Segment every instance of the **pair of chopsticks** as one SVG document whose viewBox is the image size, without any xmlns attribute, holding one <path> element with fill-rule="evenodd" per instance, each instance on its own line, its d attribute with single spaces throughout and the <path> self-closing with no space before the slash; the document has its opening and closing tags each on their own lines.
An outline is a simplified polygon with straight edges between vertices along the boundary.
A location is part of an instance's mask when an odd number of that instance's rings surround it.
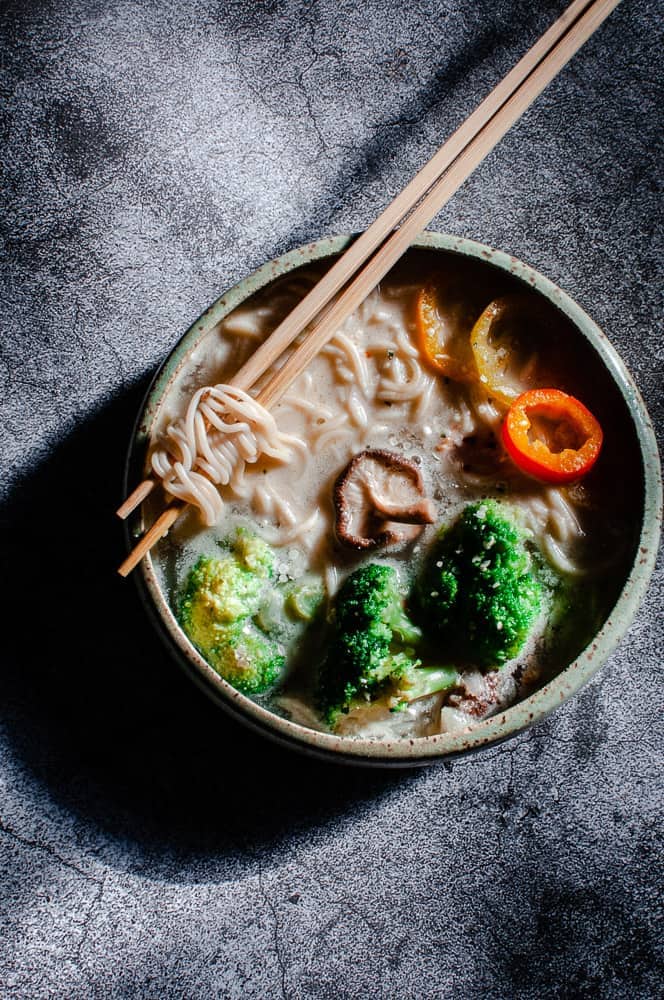
<svg viewBox="0 0 664 1000">
<path fill-rule="evenodd" d="M 611 12 L 620 0 L 575 0 L 361 236 L 351 246 L 236 373 L 230 384 L 248 391 L 283 354 L 311 321 L 320 318 L 311 331 L 255 398 L 267 408 L 276 404 L 293 382 L 351 314 L 383 278 L 418 235 Z M 178 501 L 167 507 L 117 570 L 126 577 L 155 543 L 168 532 L 186 506 Z M 116 512 L 125 519 L 151 492 L 156 482 L 146 478 Z M 337 300 L 330 306 L 331 300 L 343 289 Z"/>
</svg>

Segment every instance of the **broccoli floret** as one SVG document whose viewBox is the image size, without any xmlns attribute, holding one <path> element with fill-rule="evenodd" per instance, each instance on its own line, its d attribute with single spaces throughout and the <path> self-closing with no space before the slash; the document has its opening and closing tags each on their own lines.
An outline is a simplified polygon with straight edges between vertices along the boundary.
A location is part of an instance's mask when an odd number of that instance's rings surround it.
<svg viewBox="0 0 664 1000">
<path fill-rule="evenodd" d="M 335 647 L 346 670 L 346 688 L 352 687 L 354 693 L 369 692 L 377 685 L 391 675 L 395 668 L 405 668 L 410 661 L 407 655 L 399 651 L 395 655 L 390 654 L 391 633 L 389 627 L 379 622 L 373 622 L 364 630 L 341 632 L 337 635 Z"/>
<path fill-rule="evenodd" d="M 382 622 L 403 642 L 411 644 L 417 643 L 421 637 L 421 631 L 409 618 L 404 610 L 404 601 L 396 571 L 390 566 L 378 564 L 368 564 L 361 567 L 348 577 L 339 592 L 336 603 L 336 620 L 341 631 L 356 631 L 362 629 L 375 622 Z"/>
<path fill-rule="evenodd" d="M 294 620 L 305 622 L 310 622 L 317 616 L 325 596 L 325 592 L 321 580 L 316 577 L 309 577 L 291 585 L 287 590 L 284 606 L 286 613 Z"/>
<path fill-rule="evenodd" d="M 180 622 L 193 640 L 198 644 L 199 640 L 208 645 L 216 628 L 255 614 L 260 606 L 265 590 L 265 580 L 244 567 L 234 554 L 230 553 L 221 557 L 201 556 L 189 573 L 179 609 Z"/>
<path fill-rule="evenodd" d="M 311 623 L 318 618 L 321 611 L 325 595 L 322 582 L 319 577 L 310 576 L 296 583 L 292 581 L 285 585 L 278 585 L 268 591 L 264 601 L 254 618 L 255 623 L 265 633 L 286 643 L 291 643 L 302 637 Z"/>
<path fill-rule="evenodd" d="M 284 658 L 276 644 L 261 633 L 251 621 L 265 601 L 274 559 L 272 551 L 261 539 L 240 531 L 229 552 L 219 557 L 201 556 L 189 573 L 177 612 L 178 620 L 191 641 L 217 672 L 240 690 L 250 693 L 257 693 L 273 683 L 284 664 Z"/>
<path fill-rule="evenodd" d="M 207 648 L 204 652 L 205 658 L 218 673 L 238 690 L 246 694 L 257 694 L 274 684 L 279 677 L 285 664 L 285 658 L 278 645 L 247 620 L 219 628 L 216 633 L 217 641 L 214 646 Z"/>
<path fill-rule="evenodd" d="M 370 564 L 355 571 L 343 584 L 335 600 L 333 635 L 319 678 L 319 703 L 324 720 L 334 729 L 343 715 L 384 698 L 389 707 L 395 710 L 413 700 L 449 687 L 456 681 L 456 671 L 452 682 L 449 670 L 421 670 L 415 647 L 421 638 L 421 632 L 410 620 L 403 607 L 403 598 L 396 570 L 386 565 Z"/>
<path fill-rule="evenodd" d="M 508 512 L 495 502 L 484 501 L 467 506 L 458 521 L 442 535 L 434 546 L 415 589 L 414 600 L 415 613 L 423 627 L 433 632 L 454 654 L 483 668 L 496 668 L 517 655 L 542 607 L 544 593 L 522 532 L 509 519 Z"/>
<path fill-rule="evenodd" d="M 235 554 L 244 567 L 261 578 L 270 579 L 274 576 L 275 555 L 272 549 L 264 540 L 244 529 L 239 529 L 234 543 L 232 547 Z"/>
<path fill-rule="evenodd" d="M 374 623 L 365 630 L 338 633 L 330 645 L 321 676 L 319 687 L 319 700 L 323 716 L 328 724 L 333 728 L 341 714 L 345 714 L 362 703 L 370 703 L 392 690 L 392 681 L 420 663 L 410 651 L 390 651 L 390 629 L 379 623 Z"/>
</svg>

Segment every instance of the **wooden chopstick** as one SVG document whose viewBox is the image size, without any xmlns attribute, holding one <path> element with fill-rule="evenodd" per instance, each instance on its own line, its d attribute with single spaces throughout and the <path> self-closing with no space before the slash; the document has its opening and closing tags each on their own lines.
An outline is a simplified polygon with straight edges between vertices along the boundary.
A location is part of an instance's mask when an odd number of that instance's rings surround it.
<svg viewBox="0 0 664 1000">
<path fill-rule="evenodd" d="M 377 285 L 418 235 L 559 72 L 621 0 L 595 0 L 554 47 L 467 146 L 414 210 L 357 275 L 332 307 L 260 392 L 256 399 L 267 408 L 274 405 L 348 317 Z"/>
<path fill-rule="evenodd" d="M 232 378 L 230 384 L 247 391 L 278 359 L 304 329 L 332 299 L 437 182 L 462 152 L 569 29 L 591 4 L 593 0 L 574 0 L 561 16 L 538 40 L 377 218 L 355 241 L 251 356 Z M 155 484 L 152 479 L 144 479 L 116 511 L 123 520 L 148 496 Z M 430 219 L 426 219 L 423 228 Z"/>
<path fill-rule="evenodd" d="M 120 566 L 118 572 L 120 576 L 125 577 L 130 573 L 147 553 L 161 538 L 165 536 L 187 506 L 184 502 L 174 502 L 167 507 L 143 536 Z"/>
<path fill-rule="evenodd" d="M 593 5 L 592 0 L 575 0 L 564 13 L 540 38 L 433 156 L 369 227 L 351 246 L 241 367 L 233 380 L 233 384 L 247 390 L 273 365 L 299 334 L 333 298 L 385 239 L 413 209 L 482 129 L 586 9 Z"/>
<path fill-rule="evenodd" d="M 374 230 L 374 236 L 382 230 L 378 224 L 389 216 L 391 230 L 397 213 L 401 226 L 380 247 L 256 398 L 266 408 L 276 402 L 349 316 L 402 255 L 414 239 L 600 25 L 621 0 L 576 0 L 491 93 L 379 217 L 370 229 L 360 237 L 243 366 L 231 383 L 248 389 L 282 353 L 354 273 L 347 264 L 361 265 L 371 251 L 369 248 L 358 262 L 358 254 L 351 253 L 361 243 L 367 249 L 371 241 L 362 239 Z M 168 506 L 117 571 L 126 577 L 158 539 L 168 531 L 186 505 L 179 503 Z M 135 495 L 142 494 L 138 504 L 152 489 L 145 479 L 117 512 L 125 510 Z M 410 191 L 408 208 L 404 196 Z"/>
</svg>

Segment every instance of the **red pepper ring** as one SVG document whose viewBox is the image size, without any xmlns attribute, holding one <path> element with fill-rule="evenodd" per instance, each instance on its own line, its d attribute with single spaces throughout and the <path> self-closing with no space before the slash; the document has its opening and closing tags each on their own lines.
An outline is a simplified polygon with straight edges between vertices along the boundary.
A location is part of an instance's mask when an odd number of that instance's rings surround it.
<svg viewBox="0 0 664 1000">
<path fill-rule="evenodd" d="M 581 478 L 591 469 L 599 455 L 603 439 L 602 429 L 594 416 L 579 400 L 557 389 L 532 389 L 519 396 L 510 407 L 502 426 L 502 439 L 507 452 L 518 468 L 528 475 L 542 481 L 554 484 L 565 484 Z"/>
</svg>

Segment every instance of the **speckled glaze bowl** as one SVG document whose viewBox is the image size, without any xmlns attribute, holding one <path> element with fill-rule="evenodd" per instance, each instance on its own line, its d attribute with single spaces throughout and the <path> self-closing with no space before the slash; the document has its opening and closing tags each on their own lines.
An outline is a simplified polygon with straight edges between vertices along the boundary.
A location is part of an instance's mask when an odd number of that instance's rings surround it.
<svg viewBox="0 0 664 1000">
<path fill-rule="evenodd" d="M 661 522 L 662 491 L 659 461 L 654 433 L 641 397 L 625 367 L 603 333 L 572 299 L 542 275 L 509 255 L 469 240 L 426 231 L 414 246 L 445 251 L 486 262 L 487 266 L 504 270 L 539 293 L 570 319 L 580 337 L 587 341 L 623 400 L 640 453 L 641 465 L 640 498 L 641 504 L 640 535 L 632 564 L 618 598 L 605 623 L 589 645 L 562 672 L 528 698 L 496 716 L 477 724 L 472 731 L 393 741 L 361 740 L 313 731 L 279 717 L 232 688 L 200 656 L 180 628 L 159 585 L 150 556 L 146 557 L 135 574 L 146 608 L 169 649 L 190 677 L 218 704 L 256 730 L 290 747 L 331 760 L 371 765 L 419 765 L 475 750 L 508 738 L 540 720 L 573 695 L 593 676 L 620 641 L 632 620 L 647 587 L 654 566 Z M 148 393 L 132 436 L 126 471 L 126 487 L 132 487 L 143 477 L 148 441 L 160 404 L 195 346 L 234 308 L 274 279 L 298 267 L 342 252 L 351 240 L 348 235 L 323 239 L 292 251 L 268 263 L 221 296 L 184 335 L 158 373 Z M 144 530 L 143 515 L 139 510 L 127 525 L 127 542 L 132 542 Z"/>
</svg>

